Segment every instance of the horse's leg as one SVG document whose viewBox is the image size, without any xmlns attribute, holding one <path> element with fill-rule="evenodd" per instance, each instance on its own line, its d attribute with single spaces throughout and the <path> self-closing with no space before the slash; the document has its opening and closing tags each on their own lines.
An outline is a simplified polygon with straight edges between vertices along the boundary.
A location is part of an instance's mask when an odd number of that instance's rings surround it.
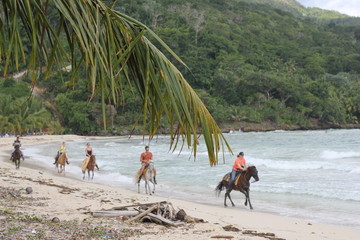
<svg viewBox="0 0 360 240">
<path fill-rule="evenodd" d="M 245 200 L 244 205 L 247 206 L 248 200 L 247 193 L 246 195 L 246 190 L 243 189 L 239 190 L 239 191 L 245 195 Z"/>
<path fill-rule="evenodd" d="M 92 179 L 91 177 L 92 181 L 94 177 L 94 169 L 92 172 Z"/>
<path fill-rule="evenodd" d="M 228 190 L 226 189 L 224 197 L 224 206 L 227 207 L 226 201 L 228 196 Z M 220 195 L 221 190 L 222 192 L 223 186 L 227 186 L 224 184 L 224 181 L 222 181 L 222 185 L 218 185 L 221 186 L 219 188 L 219 192 L 220 190 L 219 195 Z"/>
<path fill-rule="evenodd" d="M 149 195 L 152 195 L 153 192 L 151 190 L 150 182 L 154 184 L 152 181 L 152 177 L 151 177 L 149 182 L 148 180 L 148 187 Z"/>
<path fill-rule="evenodd" d="M 140 181 L 138 181 L 138 193 L 140 193 Z"/>
<path fill-rule="evenodd" d="M 147 195 L 147 180 L 143 180 L 145 181 L 145 189 Z"/>
<path fill-rule="evenodd" d="M 226 201 L 228 197 L 229 198 L 231 202 L 233 207 L 235 206 L 231 198 L 230 193 L 232 190 L 233 189 L 228 189 L 230 190 L 226 190 L 225 195 L 224 202 L 224 206 L 227 207 Z"/>
<path fill-rule="evenodd" d="M 152 195 L 150 184 L 150 182 L 147 178 L 146 183 L 146 194 Z"/>
<path fill-rule="evenodd" d="M 154 194 L 152 193 L 150 183 L 151 181 L 148 182 L 149 195 L 150 195 Z"/>
<path fill-rule="evenodd" d="M 230 195 L 231 189 L 228 193 L 228 197 L 230 200 L 233 207 L 235 207 L 235 205 L 232 200 Z"/>
<path fill-rule="evenodd" d="M 152 193 L 154 194 L 155 193 L 155 189 L 156 185 L 153 181 L 153 189 Z"/>
<path fill-rule="evenodd" d="M 247 195 L 246 190 L 243 189 L 239 190 L 239 191 L 245 195 L 245 200 L 244 205 L 247 206 L 248 200 L 248 199 Z"/>
<path fill-rule="evenodd" d="M 253 208 L 251 204 L 250 199 L 249 189 L 247 189 L 246 192 L 246 197 L 249 203 L 249 206 L 252 211 Z"/>
</svg>

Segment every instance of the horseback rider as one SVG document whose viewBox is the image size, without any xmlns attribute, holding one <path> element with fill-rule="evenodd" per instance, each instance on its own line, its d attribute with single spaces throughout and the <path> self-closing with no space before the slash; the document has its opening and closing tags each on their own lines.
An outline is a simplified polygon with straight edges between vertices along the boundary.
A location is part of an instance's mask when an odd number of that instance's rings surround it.
<svg viewBox="0 0 360 240">
<path fill-rule="evenodd" d="M 10 159 L 11 160 L 13 159 L 13 155 L 16 150 L 19 150 L 21 154 L 22 160 L 24 160 L 24 156 L 20 148 L 21 146 L 21 142 L 19 138 L 20 137 L 16 137 L 16 139 L 13 143 L 14 150 L 13 148 Z"/>
<path fill-rule="evenodd" d="M 139 176 L 138 183 L 140 182 L 142 175 L 143 174 L 145 169 L 150 165 L 148 164 L 153 164 L 153 155 L 150 151 L 149 153 L 149 146 L 145 146 L 145 152 L 142 153 L 140 157 L 141 167 L 141 169 L 139 171 Z M 153 177 L 155 185 L 156 183 L 157 185 L 156 178 L 156 170 L 157 169 L 153 168 L 153 173 L 154 177 Z"/>
<path fill-rule="evenodd" d="M 66 155 L 66 144 L 67 143 L 63 142 L 62 143 L 60 146 L 59 152 L 58 150 L 56 157 L 55 158 L 55 162 L 53 163 L 54 165 L 58 162 L 57 161 L 61 155 L 65 153 Z M 66 160 L 66 163 L 69 164 L 68 160 Z"/>
<path fill-rule="evenodd" d="M 232 189 L 234 183 L 236 178 L 241 172 L 246 171 L 247 167 L 246 165 L 246 161 L 244 157 L 244 153 L 242 152 L 241 152 L 237 155 L 237 159 L 234 162 L 231 174 L 231 178 L 227 187 L 227 189 Z"/>
<path fill-rule="evenodd" d="M 93 150 L 91 146 L 90 147 L 90 143 L 87 143 L 87 148 L 86 146 L 85 153 L 88 158 L 90 158 L 93 154 Z M 95 162 L 95 166 L 99 171 L 99 168 L 96 162 Z M 96 161 L 96 159 L 94 160 Z"/>
</svg>

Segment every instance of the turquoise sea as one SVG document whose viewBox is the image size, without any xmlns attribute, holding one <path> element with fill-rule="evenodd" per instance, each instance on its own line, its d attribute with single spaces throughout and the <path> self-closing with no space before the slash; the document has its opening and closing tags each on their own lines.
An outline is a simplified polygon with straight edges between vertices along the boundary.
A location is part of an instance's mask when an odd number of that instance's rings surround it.
<svg viewBox="0 0 360 240">
<path fill-rule="evenodd" d="M 252 184 L 250 196 L 254 211 L 270 213 L 313 222 L 337 225 L 360 229 L 360 129 L 347 130 L 291 131 L 256 132 L 245 133 L 239 132 L 224 134 L 236 154 L 242 150 L 248 163 L 256 166 L 259 172 L 260 181 Z M 219 198 L 215 196 L 214 189 L 224 174 L 230 171 L 235 157 L 227 152 L 224 153 L 225 159 L 221 157 L 218 166 L 210 167 L 204 142 L 200 144 L 196 160 L 192 157 L 190 149 L 184 149 L 181 153 L 177 150 L 169 153 L 169 136 L 160 136 L 150 141 L 136 136 L 131 138 L 110 138 L 99 140 L 89 140 L 94 150 L 100 170 L 95 172 L 94 182 L 137 191 L 137 187 L 134 183 L 133 177 L 140 166 L 139 157 L 145 145 L 149 145 L 154 157 L 155 166 L 158 172 L 156 191 L 156 195 L 214 205 L 223 206 L 224 192 Z M 34 164 L 54 172 L 53 158 L 60 144 L 61 143 L 30 147 L 24 146 L 24 152 Z M 85 156 L 86 141 L 67 142 L 68 155 L 71 163 L 66 170 L 68 176 L 82 180 L 81 163 Z M 251 211 L 243 205 L 245 198 L 240 192 L 232 192 L 232 197 L 236 205 L 235 210 Z M 142 194 L 144 190 L 142 185 Z"/>
</svg>

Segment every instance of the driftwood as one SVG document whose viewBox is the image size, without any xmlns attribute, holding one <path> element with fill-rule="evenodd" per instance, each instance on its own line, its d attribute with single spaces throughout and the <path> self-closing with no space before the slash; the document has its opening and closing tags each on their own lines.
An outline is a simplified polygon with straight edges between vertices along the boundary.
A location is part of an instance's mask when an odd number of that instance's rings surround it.
<svg viewBox="0 0 360 240">
<path fill-rule="evenodd" d="M 125 211 L 108 211 L 104 210 L 106 211 L 94 211 L 92 212 L 92 216 L 97 217 L 110 217 L 127 216 L 135 216 L 139 214 L 139 212 L 135 210 L 129 211 L 131 210 Z"/>
<path fill-rule="evenodd" d="M 181 222 L 175 222 L 167 219 L 161 216 L 150 213 L 147 215 L 150 216 L 152 218 L 158 219 L 158 220 L 162 221 L 162 222 L 172 226 L 179 226 L 185 224 Z"/>
<path fill-rule="evenodd" d="M 95 217 L 106 217 L 129 216 L 133 216 L 125 222 L 127 223 L 131 223 L 135 221 L 149 221 L 158 224 L 174 226 L 178 226 L 184 224 L 188 218 L 192 218 L 182 210 L 180 214 L 183 217 L 178 218 L 179 212 L 176 211 L 171 203 L 165 201 L 161 201 L 161 202 L 131 205 L 119 207 L 114 207 L 110 210 L 97 211 L 93 211 L 92 214 Z M 191 222 L 195 222 L 194 220 Z"/>
<path fill-rule="evenodd" d="M 150 222 L 155 223 L 161 225 L 164 223 L 160 220 L 159 219 L 148 216 L 144 216 L 141 220 L 144 222 Z"/>
<path fill-rule="evenodd" d="M 159 208 L 160 204 L 158 204 L 154 206 L 145 211 L 130 219 L 125 222 L 129 223 L 133 221 L 137 220 L 146 215 L 150 213 L 154 210 L 158 208 Z"/>
<path fill-rule="evenodd" d="M 8 192 L 12 197 L 17 198 L 18 198 L 14 193 L 10 192 Z"/>
<path fill-rule="evenodd" d="M 152 206 L 156 204 L 164 204 L 168 203 L 165 201 L 162 201 L 160 202 L 153 203 L 137 204 L 124 206 L 118 207 L 113 207 L 112 210 L 125 210 L 131 207 L 145 207 Z"/>
<path fill-rule="evenodd" d="M 227 236 L 221 235 L 218 235 L 210 237 L 213 238 L 218 238 L 221 239 L 219 238 L 224 239 L 231 239 L 235 237 L 233 236 Z"/>
</svg>

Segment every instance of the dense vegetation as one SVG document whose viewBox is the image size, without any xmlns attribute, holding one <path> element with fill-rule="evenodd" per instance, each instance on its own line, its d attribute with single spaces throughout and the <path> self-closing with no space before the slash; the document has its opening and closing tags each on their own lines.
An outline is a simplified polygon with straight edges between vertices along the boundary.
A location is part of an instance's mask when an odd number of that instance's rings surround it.
<svg viewBox="0 0 360 240">
<path fill-rule="evenodd" d="M 0 135 L 11 134 L 29 134 L 45 132 L 50 133 L 58 133 L 63 130 L 59 122 L 54 120 L 53 119 L 51 114 L 45 107 L 43 103 L 36 98 L 30 98 L 30 89 L 27 82 L 17 82 L 14 80 L 9 78 L 2 81 L 0 81 Z"/>
<path fill-rule="evenodd" d="M 339 124 L 358 123 L 360 119 L 360 22 L 358 18 L 347 18 L 343 15 L 317 9 L 305 9 L 293 1 L 265 1 L 273 5 L 265 4 L 261 1 L 217 0 L 207 0 L 196 2 L 185 0 L 121 0 L 116 3 L 115 8 L 141 21 L 154 30 L 182 59 L 189 66 L 190 71 L 183 66 L 177 65 L 187 80 L 197 92 L 218 122 L 235 121 L 263 122 L 270 121 L 286 125 L 310 126 L 310 119 Z M 42 98 L 47 101 L 57 110 L 55 117 L 66 127 L 66 131 L 78 133 L 95 133 L 100 131 L 102 122 L 99 100 L 96 96 L 89 102 L 88 87 L 86 81 L 80 81 L 75 88 L 69 82 L 68 72 L 60 71 L 38 87 L 47 89 Z M 115 107 L 109 104 L 106 112 L 108 124 L 112 131 L 130 130 L 138 118 L 139 99 L 125 85 L 122 98 Z M 80 78 L 85 79 L 85 75 L 80 74 Z"/>
</svg>

